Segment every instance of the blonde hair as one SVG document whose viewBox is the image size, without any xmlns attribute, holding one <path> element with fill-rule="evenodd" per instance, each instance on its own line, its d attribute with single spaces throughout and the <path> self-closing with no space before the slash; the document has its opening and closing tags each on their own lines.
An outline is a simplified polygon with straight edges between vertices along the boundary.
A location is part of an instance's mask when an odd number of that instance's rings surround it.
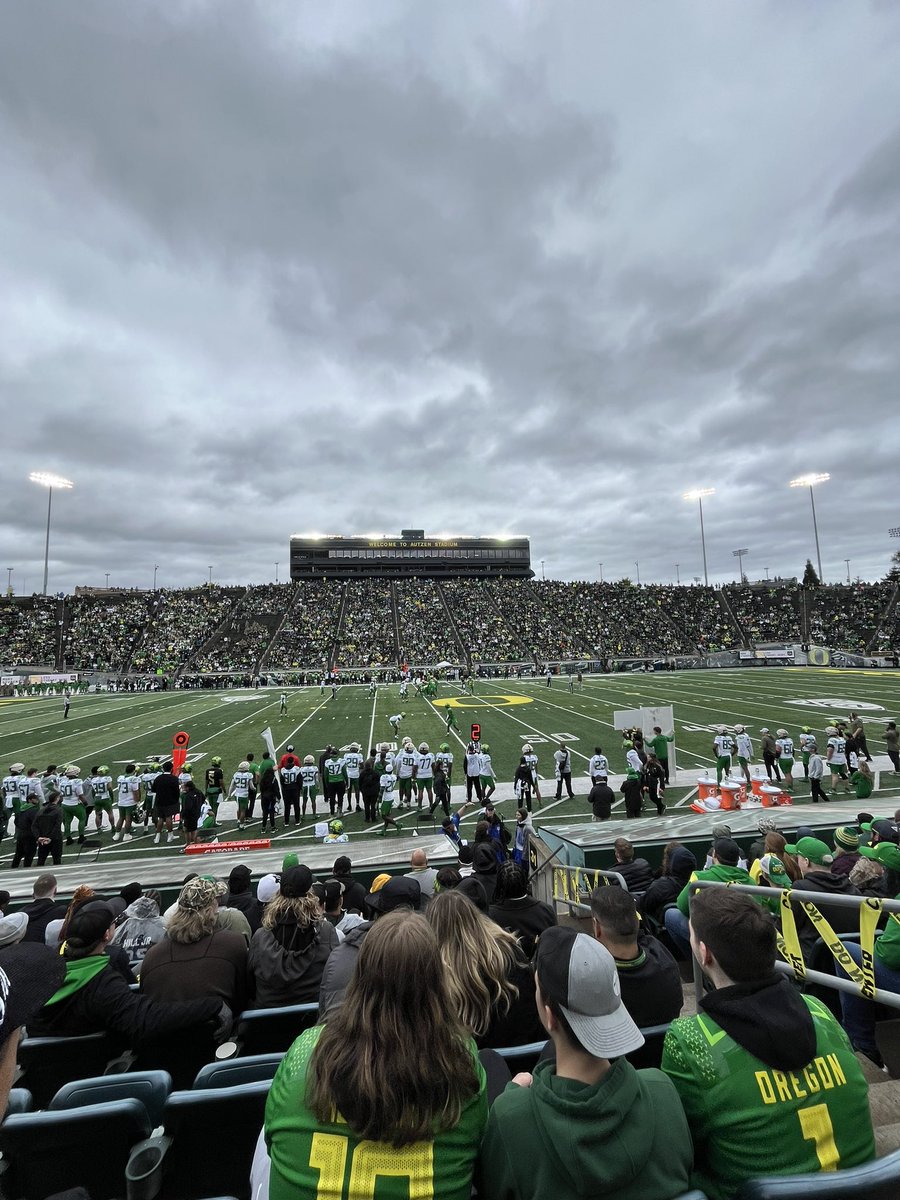
<svg viewBox="0 0 900 1200">
<path fill-rule="evenodd" d="M 271 931 L 287 917 L 293 916 L 301 927 L 319 923 L 321 916 L 320 904 L 317 896 L 311 892 L 301 897 L 286 897 L 280 894 L 276 895 L 274 899 L 266 905 L 262 920 L 262 926 Z"/>
<path fill-rule="evenodd" d="M 178 907 L 166 925 L 166 936 L 173 942 L 185 945 L 196 943 L 213 933 L 217 927 L 218 905 L 215 903 L 205 908 L 197 910 Z"/>
<path fill-rule="evenodd" d="M 517 937 L 497 925 L 465 896 L 454 890 L 440 892 L 429 903 L 425 916 L 437 935 L 443 961 L 448 971 L 448 987 L 461 1021 L 476 1037 L 485 1034 L 494 1016 L 505 1017 L 519 990 L 512 978 L 513 972 L 527 964 Z"/>
</svg>

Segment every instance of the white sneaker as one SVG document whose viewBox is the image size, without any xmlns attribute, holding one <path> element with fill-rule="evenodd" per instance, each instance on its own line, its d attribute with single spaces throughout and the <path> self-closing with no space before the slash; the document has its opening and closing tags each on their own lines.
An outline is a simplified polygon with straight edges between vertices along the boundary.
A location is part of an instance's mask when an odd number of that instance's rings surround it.
<svg viewBox="0 0 900 1200">
<path fill-rule="evenodd" d="M 161 834 L 157 833 L 153 839 L 153 844 L 160 844 L 161 838 Z"/>
<path fill-rule="evenodd" d="M 112 842 L 118 842 L 121 840 L 122 836 L 120 833 L 117 832 L 113 834 Z"/>
<path fill-rule="evenodd" d="M 177 837 L 175 833 L 169 833 L 167 839 L 167 843 L 172 843 L 176 841 Z"/>
<path fill-rule="evenodd" d="M 125 833 L 123 837 L 123 841 L 129 842 L 133 840 L 133 835 L 129 833 Z"/>
</svg>

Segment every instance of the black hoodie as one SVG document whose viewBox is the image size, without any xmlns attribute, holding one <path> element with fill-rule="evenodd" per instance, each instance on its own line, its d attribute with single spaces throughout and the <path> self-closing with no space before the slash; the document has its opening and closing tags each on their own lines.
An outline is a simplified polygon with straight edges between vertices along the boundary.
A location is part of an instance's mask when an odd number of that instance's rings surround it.
<svg viewBox="0 0 900 1200">
<path fill-rule="evenodd" d="M 859 896 L 860 892 L 849 880 L 846 875 L 836 875 L 825 867 L 809 872 L 794 884 L 791 890 L 832 895 Z M 836 933 L 851 933 L 859 930 L 859 910 L 855 907 L 823 904 L 820 910 Z M 814 945 L 819 935 L 815 926 L 800 906 L 794 905 L 794 909 L 797 931 L 804 957 L 808 961 Z M 810 895 L 807 899 L 816 904 L 816 895 Z"/>
<path fill-rule="evenodd" d="M 760 981 L 733 985 L 707 993 L 701 1001 L 701 1006 L 725 1032 L 745 1050 L 769 1066 L 782 1071 L 797 1071 L 810 1062 L 816 1055 L 816 1031 L 810 1011 L 796 988 L 786 976 L 774 973 Z"/>
</svg>

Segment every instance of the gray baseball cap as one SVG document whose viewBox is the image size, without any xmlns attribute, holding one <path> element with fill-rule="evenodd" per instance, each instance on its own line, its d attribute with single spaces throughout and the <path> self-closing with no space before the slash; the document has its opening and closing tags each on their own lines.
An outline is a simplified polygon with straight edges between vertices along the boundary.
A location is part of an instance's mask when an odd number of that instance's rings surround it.
<svg viewBox="0 0 900 1200">
<path fill-rule="evenodd" d="M 599 1058 L 617 1058 L 635 1050 L 644 1044 L 644 1037 L 622 1003 L 619 979 L 614 959 L 606 948 L 594 938 L 568 927 L 552 926 L 540 934 L 535 959 L 535 970 L 542 997 L 554 1001 L 560 1008 L 574 1035 L 585 1050 Z"/>
</svg>

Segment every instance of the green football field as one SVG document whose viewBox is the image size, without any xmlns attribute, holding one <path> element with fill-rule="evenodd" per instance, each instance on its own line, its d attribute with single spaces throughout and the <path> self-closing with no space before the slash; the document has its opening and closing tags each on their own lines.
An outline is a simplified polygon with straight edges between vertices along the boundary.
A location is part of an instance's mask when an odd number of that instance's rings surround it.
<svg viewBox="0 0 900 1200">
<path fill-rule="evenodd" d="M 615 711 L 672 704 L 674 708 L 678 779 L 667 795 L 669 810 L 688 809 L 699 775 L 713 766 L 711 742 L 716 725 L 745 724 L 758 748 L 758 728 L 785 726 L 795 737 L 808 724 L 825 744 L 824 728 L 832 718 L 856 708 L 864 717 L 885 811 L 894 811 L 900 795 L 900 780 L 891 774 L 882 736 L 885 721 L 900 712 L 900 675 L 886 672 L 798 668 L 621 675 L 586 677 L 582 689 L 570 691 L 566 679 L 517 681 L 482 681 L 471 695 L 454 685 L 442 684 L 435 704 L 413 694 L 402 703 L 397 685 L 380 687 L 373 701 L 366 687 L 344 685 L 334 696 L 315 687 L 288 691 L 288 715 L 279 715 L 280 689 L 77 696 L 65 721 L 60 698 L 0 700 L 0 767 L 19 760 L 43 770 L 49 764 L 77 763 L 85 776 L 93 765 L 108 764 L 114 777 L 128 764 L 171 753 L 173 734 L 182 729 L 191 735 L 189 758 L 199 783 L 212 755 L 221 755 L 227 780 L 248 751 L 263 755 L 262 730 L 270 725 L 279 754 L 290 743 L 299 755 L 318 754 L 330 743 L 342 748 L 357 740 L 365 751 L 374 743 L 395 741 L 387 718 L 398 711 L 404 714 L 400 732 L 435 749 L 446 739 L 455 753 L 453 800 L 461 804 L 464 748 L 472 722 L 480 724 L 482 741 L 490 746 L 499 785 L 497 795 L 511 820 L 513 807 L 511 781 L 524 741 L 532 743 L 545 777 L 539 824 L 564 824 L 587 819 L 589 782 L 584 770 L 595 745 L 602 746 L 616 775 L 624 770 L 623 741 L 614 727 Z M 105 861 L 180 854 L 180 847 L 152 846 L 152 833 L 136 837 L 132 843 L 111 845 L 109 833 L 102 835 Z M 572 751 L 575 799 L 556 802 L 552 768 L 554 743 L 564 737 Z M 276 835 L 279 844 L 308 843 L 315 836 L 312 823 Z M 351 840 L 366 831 L 362 814 L 345 815 L 345 828 Z M 235 821 L 225 819 L 219 832 L 220 841 L 237 834 Z M 452 709 L 458 729 L 445 734 L 447 706 Z M 399 814 L 401 824 L 416 826 L 416 813 Z M 242 836 L 259 834 L 255 823 Z M 800 782 L 798 800 L 808 791 Z"/>
</svg>

